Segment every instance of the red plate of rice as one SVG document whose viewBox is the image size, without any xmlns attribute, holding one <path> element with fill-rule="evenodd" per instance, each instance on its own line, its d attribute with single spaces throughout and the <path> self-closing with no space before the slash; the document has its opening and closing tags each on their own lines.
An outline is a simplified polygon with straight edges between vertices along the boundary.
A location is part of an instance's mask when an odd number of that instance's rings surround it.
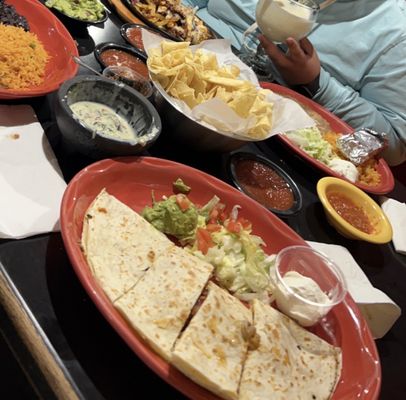
<svg viewBox="0 0 406 400">
<path fill-rule="evenodd" d="M 73 60 L 71 56 L 78 56 L 77 47 L 72 37 L 63 25 L 46 7 L 36 0 L 6 0 L 6 4 L 14 6 L 18 14 L 24 16 L 27 20 L 30 27 L 30 32 L 35 34 L 49 56 L 44 71 L 42 82 L 36 85 L 18 89 L 10 89 L 0 88 L 0 99 L 12 99 L 41 96 L 54 91 L 66 80 L 71 78 L 76 75 L 78 68 L 77 64 Z"/>
<path fill-rule="evenodd" d="M 267 83 L 261 83 L 262 87 L 271 90 L 279 95 L 291 98 L 296 101 L 317 121 L 320 129 L 320 123 L 325 127 L 322 132 L 324 139 L 333 144 L 334 136 L 344 133 L 349 133 L 355 130 L 339 118 L 318 104 L 290 89 L 277 84 Z M 372 160 L 361 167 L 363 177 L 353 184 L 366 192 L 379 195 L 388 193 L 394 189 L 394 177 L 386 161 L 383 158 L 379 157 Z M 332 170 L 326 165 L 312 157 L 291 141 L 287 136 L 281 134 L 276 136 L 289 148 L 311 164 L 324 172 L 328 175 L 347 180 L 346 178 Z"/>
</svg>

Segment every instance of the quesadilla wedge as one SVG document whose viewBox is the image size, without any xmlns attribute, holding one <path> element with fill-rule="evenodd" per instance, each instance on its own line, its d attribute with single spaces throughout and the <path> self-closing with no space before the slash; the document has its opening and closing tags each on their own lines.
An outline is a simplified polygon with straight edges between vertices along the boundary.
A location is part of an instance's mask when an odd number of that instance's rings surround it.
<svg viewBox="0 0 406 400">
<path fill-rule="evenodd" d="M 181 248 L 175 247 L 158 254 L 152 266 L 139 281 L 136 285 L 114 303 L 115 307 L 121 312 L 140 336 L 160 355 L 166 360 L 170 361 L 172 348 L 190 314 L 192 309 L 202 292 L 212 274 L 213 266 L 203 261 Z"/>
<path fill-rule="evenodd" d="M 251 311 L 247 308 L 237 299 L 210 281 L 208 287 L 208 295 L 176 343 L 173 351 L 171 363 L 192 380 L 225 399 L 238 399 L 237 391 L 242 369 L 248 346 L 243 330 L 250 324 L 252 319 Z"/>
<path fill-rule="evenodd" d="M 153 263 L 157 253 L 164 253 L 175 246 L 166 236 L 157 230 L 133 210 L 108 193 L 104 188 L 89 207 L 84 219 L 81 244 L 89 266 L 93 274 L 109 298 L 113 302 L 133 286 Z"/>
<path fill-rule="evenodd" d="M 258 348 L 248 352 L 241 379 L 239 391 L 241 400 L 277 399 L 301 399 L 318 400 L 329 399 L 334 391 L 341 372 L 341 349 L 333 346 L 303 328 L 289 318 L 270 306 L 254 300 L 253 304 L 254 322 L 255 329 L 261 341 Z"/>
</svg>

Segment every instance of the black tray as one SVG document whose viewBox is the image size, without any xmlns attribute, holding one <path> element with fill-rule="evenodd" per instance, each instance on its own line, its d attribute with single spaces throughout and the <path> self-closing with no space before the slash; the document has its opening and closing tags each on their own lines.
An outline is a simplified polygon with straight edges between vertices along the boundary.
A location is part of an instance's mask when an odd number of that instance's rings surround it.
<svg viewBox="0 0 406 400">
<path fill-rule="evenodd" d="M 184 40 L 170 33 L 165 29 L 160 27 L 152 22 L 147 18 L 139 11 L 137 9 L 134 5 L 132 1 L 133 0 L 121 0 L 133 14 L 142 21 L 146 23 L 149 26 L 160 32 L 165 36 L 170 39 L 179 42 Z M 205 24 L 204 24 L 208 29 L 212 37 L 213 38 L 217 38 L 217 35 Z M 199 20 L 201 20 L 200 17 Z"/>
</svg>

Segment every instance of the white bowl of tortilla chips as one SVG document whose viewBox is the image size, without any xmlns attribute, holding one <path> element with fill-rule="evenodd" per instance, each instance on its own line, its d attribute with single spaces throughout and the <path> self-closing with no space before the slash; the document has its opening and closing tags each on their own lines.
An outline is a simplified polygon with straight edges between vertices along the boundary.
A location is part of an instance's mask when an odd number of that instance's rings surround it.
<svg viewBox="0 0 406 400">
<path fill-rule="evenodd" d="M 248 142 L 263 140 L 275 134 L 292 129 L 296 126 L 312 126 L 314 122 L 297 103 L 279 96 L 266 89 L 261 88 L 254 73 L 232 53 L 228 41 L 222 40 L 210 40 L 196 46 L 191 46 L 187 43 L 171 42 L 155 36 L 147 32 L 142 36 L 148 56 L 148 66 L 151 78 L 157 90 L 156 105 L 165 121 L 169 132 L 182 143 L 201 151 L 230 151 L 240 147 Z"/>
</svg>

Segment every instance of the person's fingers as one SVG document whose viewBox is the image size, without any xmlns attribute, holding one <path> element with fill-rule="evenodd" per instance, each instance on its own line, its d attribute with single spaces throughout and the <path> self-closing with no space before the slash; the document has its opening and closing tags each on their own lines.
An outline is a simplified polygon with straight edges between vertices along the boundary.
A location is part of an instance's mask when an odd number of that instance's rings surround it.
<svg viewBox="0 0 406 400">
<path fill-rule="evenodd" d="M 275 64 L 279 65 L 283 65 L 286 61 L 286 57 L 284 53 L 271 41 L 266 38 L 265 36 L 261 35 L 259 35 L 259 39 L 261 44 L 265 51 Z"/>
<path fill-rule="evenodd" d="M 305 55 L 304 52 L 297 41 L 296 40 L 292 38 L 288 38 L 286 41 L 286 45 L 288 46 L 288 56 L 292 59 L 299 59 L 303 57 Z"/>
<path fill-rule="evenodd" d="M 312 56 L 312 55 L 314 51 L 313 45 L 311 43 L 307 38 L 304 38 L 299 41 L 300 46 L 304 52 L 306 54 L 310 56 Z"/>
</svg>

